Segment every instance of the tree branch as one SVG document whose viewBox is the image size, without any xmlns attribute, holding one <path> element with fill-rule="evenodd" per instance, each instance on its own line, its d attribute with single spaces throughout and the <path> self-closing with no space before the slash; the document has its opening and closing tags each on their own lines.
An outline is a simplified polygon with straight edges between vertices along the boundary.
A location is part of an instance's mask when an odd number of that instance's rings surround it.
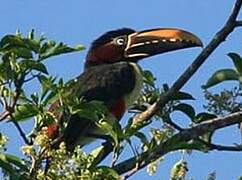
<svg viewBox="0 0 242 180">
<path fill-rule="evenodd" d="M 210 143 L 207 142 L 201 139 L 198 140 L 198 141 L 204 144 L 211 150 L 226 151 L 235 151 L 239 152 L 242 151 L 242 145 L 228 146 L 221 145 Z"/>
<path fill-rule="evenodd" d="M 5 120 L 7 118 L 9 118 L 7 117 L 11 114 L 7 111 L 5 111 L 1 113 L 0 116 L 0 121 Z"/>
<path fill-rule="evenodd" d="M 236 27 L 241 27 L 242 25 L 242 21 L 236 21 Z"/>
<path fill-rule="evenodd" d="M 146 166 L 151 162 L 167 153 L 175 150 L 182 149 L 181 143 L 187 142 L 193 139 L 196 139 L 200 136 L 210 131 L 214 131 L 217 129 L 223 128 L 237 123 L 242 122 L 242 111 L 235 113 L 231 114 L 223 118 L 216 118 L 199 124 L 195 127 L 183 130 L 176 134 L 172 137 L 166 141 L 157 146 L 148 152 L 144 152 L 137 157 L 133 157 L 116 165 L 114 168 L 119 174 L 122 174 L 132 170 L 132 169 L 136 168 L 140 169 Z M 236 27 L 240 26 L 240 21 L 235 21 L 241 8 L 242 0 L 236 0 L 233 10 L 227 21 L 220 31 L 217 32 L 217 33 L 210 42 L 197 57 L 194 61 L 185 71 L 178 79 L 169 90 L 166 94 L 160 96 L 160 98 L 145 111 L 134 117 L 133 122 L 134 126 L 141 122 L 150 120 L 153 116 L 157 113 L 158 109 L 164 107 L 167 102 L 171 99 L 173 95 L 179 91 L 188 81 L 206 60 L 223 41 L 225 41 L 228 36 Z"/>
<path fill-rule="evenodd" d="M 242 147 L 240 146 L 228 146 L 213 144 L 209 144 L 209 146 L 212 150 L 225 151 L 234 151 L 241 152 L 242 151 Z"/>
<path fill-rule="evenodd" d="M 191 128 L 185 129 L 182 131 L 176 134 L 169 139 L 159 145 L 155 147 L 151 150 L 147 152 L 143 152 L 143 153 L 136 157 L 133 157 L 118 164 L 113 168 L 120 174 L 126 173 L 127 172 L 135 168 L 137 168 L 137 164 L 139 164 L 138 170 L 139 169 L 141 169 L 156 159 L 170 152 L 184 148 L 184 143 L 185 143 L 193 139 L 197 139 L 208 132 L 213 131 L 242 122 L 242 111 L 238 111 L 240 112 L 233 113 L 225 117 L 219 118 L 215 118 L 201 123 Z M 216 148 L 222 150 L 222 148 L 227 148 L 224 146 L 213 146 L 214 150 Z M 229 149 L 228 146 L 227 149 Z"/>
<path fill-rule="evenodd" d="M 13 119 L 12 115 L 10 113 L 11 118 L 12 116 L 11 120 L 14 125 L 17 129 L 20 135 L 24 141 L 27 145 L 31 145 L 32 144 L 29 140 L 26 135 L 17 121 Z"/>
<path fill-rule="evenodd" d="M 24 85 L 26 73 L 25 73 L 17 80 L 19 81 L 14 82 L 16 88 L 15 89 L 15 94 L 14 92 L 12 103 L 8 103 L 5 97 L 3 97 L 4 99 L 4 105 L 5 111 L 1 114 L 0 115 L 0 121 L 2 121 L 8 118 L 10 119 L 10 120 L 14 125 L 17 129 L 20 135 L 26 144 L 30 145 L 31 144 L 26 136 L 26 135 L 19 124 L 14 118 L 13 114 L 15 111 L 18 100 L 21 94 L 23 83 Z"/>
<path fill-rule="evenodd" d="M 11 107 L 8 108 L 8 110 L 10 113 L 11 122 L 12 122 L 17 129 L 20 135 L 26 144 L 30 145 L 31 143 L 26 136 L 26 135 L 17 121 L 14 119 L 13 114 L 15 111 L 16 106 L 19 98 L 21 94 L 23 83 L 24 85 L 26 73 L 24 73 L 19 80 L 15 84 L 16 87 L 15 92 L 13 99 L 13 103 L 12 103 Z"/>
<path fill-rule="evenodd" d="M 158 100 L 158 101 L 153 104 L 145 111 L 136 116 L 133 120 L 133 124 L 139 123 L 141 121 L 145 121 L 149 120 L 155 115 L 159 108 L 164 107 L 167 102 L 171 99 L 173 95 L 179 91 L 188 81 L 193 75 L 200 67 L 213 52 L 228 36 L 233 30 L 237 27 L 238 23 L 236 19 L 240 10 L 242 2 L 241 0 L 237 0 L 235 4 L 232 12 L 229 18 L 223 28 L 219 31 L 217 33 L 210 42 L 197 57 L 194 61 L 185 71 L 173 85 L 166 94 L 162 95 Z"/>
</svg>

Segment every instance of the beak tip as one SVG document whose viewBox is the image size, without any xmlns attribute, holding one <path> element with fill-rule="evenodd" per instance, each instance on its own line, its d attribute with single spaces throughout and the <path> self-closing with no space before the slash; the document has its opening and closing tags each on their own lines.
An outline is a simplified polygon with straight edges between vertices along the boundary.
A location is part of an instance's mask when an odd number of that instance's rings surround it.
<svg viewBox="0 0 242 180">
<path fill-rule="evenodd" d="M 204 47 L 203 43 L 198 37 L 198 46 L 202 48 Z"/>
</svg>

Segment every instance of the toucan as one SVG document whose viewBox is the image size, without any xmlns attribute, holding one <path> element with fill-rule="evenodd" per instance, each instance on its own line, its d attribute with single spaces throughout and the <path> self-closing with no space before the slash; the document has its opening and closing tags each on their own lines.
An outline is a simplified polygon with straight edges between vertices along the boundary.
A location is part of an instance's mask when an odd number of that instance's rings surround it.
<svg viewBox="0 0 242 180">
<path fill-rule="evenodd" d="M 95 40 L 93 42 L 87 54 L 85 61 L 84 72 L 78 77 L 76 79 L 70 90 L 70 96 L 83 99 L 87 102 L 96 101 L 100 101 L 106 106 L 108 113 L 109 123 L 115 122 L 120 120 L 128 108 L 136 101 L 140 94 L 143 81 L 142 69 L 138 64 L 139 61 L 158 54 L 180 49 L 202 46 L 202 41 L 195 35 L 184 30 L 173 28 L 160 28 L 138 31 L 128 28 L 124 28 L 111 31 L 105 33 Z M 67 125 L 62 134 L 59 135 L 58 142 L 64 141 L 66 145 L 67 149 L 72 149 L 78 145 L 83 146 L 94 140 L 96 138 L 105 134 L 97 125 L 94 121 L 87 117 L 81 117 L 76 114 L 72 114 L 68 120 Z M 48 127 L 48 134 L 53 137 L 56 136 L 59 125 L 52 125 Z M 56 108 L 58 103 L 54 103 L 50 109 Z M 61 115 L 57 118 L 62 119 L 66 117 Z"/>
</svg>

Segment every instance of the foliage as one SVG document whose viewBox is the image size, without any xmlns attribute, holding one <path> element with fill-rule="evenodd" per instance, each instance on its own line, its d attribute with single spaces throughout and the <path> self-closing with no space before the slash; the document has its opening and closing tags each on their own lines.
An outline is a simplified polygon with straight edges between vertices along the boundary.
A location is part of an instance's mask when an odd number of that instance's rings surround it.
<svg viewBox="0 0 242 180">
<path fill-rule="evenodd" d="M 221 69 L 216 71 L 209 79 L 205 85 L 203 85 L 203 88 L 209 88 L 225 81 L 227 81 L 232 80 L 241 82 L 242 76 L 241 78 L 242 72 L 242 59 L 239 54 L 233 53 L 229 53 L 228 56 L 230 57 L 234 64 L 235 69 Z"/>
<path fill-rule="evenodd" d="M 187 163 L 186 161 L 182 160 L 181 160 L 176 163 L 175 164 L 172 169 L 171 172 L 171 178 L 169 179 L 174 180 L 185 180 L 186 175 L 188 170 Z"/>
<path fill-rule="evenodd" d="M 216 172 L 215 171 L 211 173 L 210 173 L 207 178 L 207 180 L 216 180 Z"/>
<path fill-rule="evenodd" d="M 160 108 L 153 119 L 135 124 L 133 124 L 133 117 L 138 113 L 145 111 L 163 95 L 169 91 L 170 87 L 165 83 L 161 89 L 156 86 L 156 79 L 151 72 L 147 70 L 143 72 L 144 85 L 140 97 L 130 110 L 132 114 L 128 123 L 123 127 L 117 122 L 110 124 L 107 120 L 107 108 L 100 102 L 96 101 L 86 102 L 81 98 L 71 96 L 70 89 L 75 83 L 75 79 L 65 83 L 61 78 L 59 79 L 48 74 L 48 69 L 45 64 L 46 60 L 54 56 L 59 56 L 68 53 L 83 51 L 84 47 L 80 45 L 71 47 L 63 43 L 58 43 L 52 40 L 47 40 L 44 36 L 36 37 L 32 29 L 26 37 L 19 32 L 13 35 L 7 35 L 2 38 L 0 42 L 0 96 L 1 110 L 0 119 L 1 123 L 8 121 L 14 124 L 17 128 L 24 143 L 21 149 L 23 153 L 23 158 L 8 153 L 6 142 L 13 140 L 7 138 L 6 135 L 0 133 L 0 166 L 6 179 L 117 179 L 121 179 L 121 177 L 113 168 L 120 158 L 121 154 L 125 152 L 127 146 L 130 146 L 135 157 L 142 153 L 152 153 L 155 148 L 171 139 L 171 144 L 166 144 L 165 151 L 170 152 L 185 149 L 188 151 L 197 150 L 204 152 L 208 152 L 211 148 L 207 145 L 211 143 L 214 132 L 209 130 L 198 138 L 190 141 L 183 140 L 176 138 L 176 134 L 188 128 L 198 125 L 203 122 L 214 118 L 218 115 L 230 113 L 240 109 L 241 87 L 235 88 L 232 91 L 226 90 L 218 94 L 213 94 L 206 90 L 204 91 L 208 104 L 204 106 L 207 111 L 197 113 L 191 102 L 195 100 L 192 94 L 181 91 L 177 92 L 164 107 Z M 100 163 L 106 150 L 104 146 L 98 147 L 89 153 L 84 152 L 81 148 L 76 147 L 73 154 L 67 150 L 64 143 L 60 143 L 59 147 L 55 149 L 51 148 L 53 140 L 48 137 L 55 136 L 55 126 L 50 126 L 56 123 L 60 126 L 60 133 L 63 132 L 71 114 L 77 114 L 82 117 L 86 117 L 94 121 L 106 134 L 109 137 L 108 142 L 112 144 L 113 148 L 113 158 L 110 166 L 105 166 Z M 217 71 L 208 81 L 204 87 L 209 88 L 224 81 L 231 80 L 235 80 L 240 82 L 242 70 L 240 56 L 234 53 L 230 53 L 229 56 L 233 61 L 236 68 Z M 171 179 L 184 179 L 188 170 L 186 161 L 183 159 L 175 163 L 171 171 Z M 165 157 L 158 157 L 147 166 L 147 172 L 151 175 L 157 171 L 158 166 Z M 188 125 L 179 125 L 175 123 L 174 114 L 179 112 L 189 121 Z M 31 132 L 26 136 L 20 125 L 24 122 L 34 122 Z M 39 85 L 39 92 L 27 92 L 25 84 L 34 83 Z M 59 122 L 58 117 L 62 111 L 65 116 L 65 122 Z M 153 128 L 150 125 L 153 120 L 160 122 L 160 126 Z M 149 129 L 150 135 L 145 133 L 144 128 Z M 139 140 L 139 146 L 135 143 Z"/>
<path fill-rule="evenodd" d="M 242 105 L 241 101 L 242 95 L 241 77 L 242 71 L 242 59 L 239 54 L 235 53 L 229 53 L 228 56 L 230 57 L 234 64 L 234 69 L 228 69 L 230 72 L 226 71 L 228 70 L 219 70 L 213 74 L 205 85 L 203 86 L 204 90 L 205 99 L 207 100 L 207 104 L 203 106 L 208 110 L 208 111 L 217 115 L 221 115 L 223 116 L 230 113 L 239 111 L 241 109 Z M 231 90 L 225 89 L 220 92 L 210 92 L 207 88 L 211 88 L 217 84 L 224 82 L 230 80 L 232 80 L 237 81 L 237 85 L 230 89 Z M 223 74 L 223 78 L 218 78 L 218 72 Z M 235 73 L 237 77 L 233 79 L 230 73 L 231 71 L 234 75 Z"/>
</svg>

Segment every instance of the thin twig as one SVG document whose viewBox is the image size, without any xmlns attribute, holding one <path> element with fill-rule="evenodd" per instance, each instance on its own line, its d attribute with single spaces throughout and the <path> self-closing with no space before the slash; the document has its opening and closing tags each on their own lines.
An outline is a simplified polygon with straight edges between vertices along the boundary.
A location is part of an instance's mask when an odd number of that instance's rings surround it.
<svg viewBox="0 0 242 180">
<path fill-rule="evenodd" d="M 213 144 L 209 144 L 209 147 L 214 150 L 223 151 L 232 151 L 234 152 L 239 151 L 237 152 L 242 151 L 242 146 L 228 146 Z"/>
<path fill-rule="evenodd" d="M 126 174 L 124 178 L 127 179 L 137 172 L 138 170 L 139 172 L 139 163 L 136 163 L 135 168 L 134 168 Z"/>
<path fill-rule="evenodd" d="M 3 111 L 5 112 L 1 113 L 0 117 L 0 121 L 4 120 L 8 118 L 10 114 L 9 111 Z"/>
<path fill-rule="evenodd" d="M 7 80 L 6 82 L 2 82 L 0 83 L 0 87 L 5 85 L 9 83 Z"/>
<path fill-rule="evenodd" d="M 173 128 L 179 131 L 182 131 L 183 129 L 183 128 L 179 126 L 179 125 L 172 121 L 170 117 L 167 117 L 164 122 Z"/>
<path fill-rule="evenodd" d="M 24 80 L 24 83 L 28 82 L 34 79 L 35 78 L 40 76 L 41 74 L 42 73 L 33 74 L 31 73 L 32 76 L 29 78 Z"/>
<path fill-rule="evenodd" d="M 197 140 L 207 146 L 210 150 L 226 151 L 233 151 L 237 152 L 235 151 L 239 152 L 242 151 L 242 145 L 228 146 L 215 144 L 213 143 L 209 143 L 201 139 L 199 139 Z"/>
<path fill-rule="evenodd" d="M 24 84 L 26 74 L 23 74 L 21 78 L 19 79 L 18 83 L 15 83 L 16 88 L 15 90 L 15 94 L 13 98 L 13 101 L 11 106 L 8 110 L 10 111 L 10 115 L 11 121 L 17 129 L 18 130 L 20 135 L 23 139 L 25 143 L 29 145 L 31 144 L 26 135 L 18 123 L 14 118 L 13 114 L 15 110 L 15 108 L 17 104 L 19 97 L 21 94 L 22 88 L 23 82 Z"/>
<path fill-rule="evenodd" d="M 48 145 L 42 149 L 38 155 L 38 157 L 36 158 L 32 157 L 32 163 L 29 173 L 30 173 L 29 177 L 31 178 L 29 179 L 36 179 L 36 172 L 38 169 L 38 168 L 41 164 L 43 160 L 46 155 L 46 153 L 50 146 Z"/>
<path fill-rule="evenodd" d="M 17 129 L 20 135 L 24 141 L 27 145 L 31 145 L 32 144 L 29 140 L 26 135 L 17 121 L 13 120 L 12 121 L 14 125 Z"/>
<path fill-rule="evenodd" d="M 109 166 L 113 167 L 116 163 L 118 161 L 119 155 L 118 155 L 116 151 L 115 153 L 115 149 L 113 152 L 111 165 Z"/>
</svg>

